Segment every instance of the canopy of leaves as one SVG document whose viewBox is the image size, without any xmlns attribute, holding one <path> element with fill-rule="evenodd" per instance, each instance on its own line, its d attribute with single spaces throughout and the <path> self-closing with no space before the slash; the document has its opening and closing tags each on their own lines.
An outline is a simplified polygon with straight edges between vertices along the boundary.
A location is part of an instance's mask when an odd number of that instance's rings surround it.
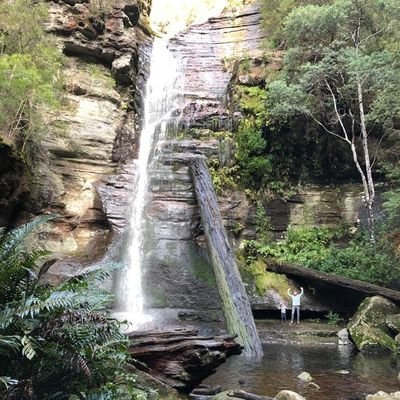
<svg viewBox="0 0 400 400">
<path fill-rule="evenodd" d="M 400 69 L 399 34 L 396 28 L 400 22 L 400 3 L 392 0 L 338 0 L 319 5 L 294 6 L 284 19 L 281 32 L 287 49 L 284 59 L 284 67 L 279 78 L 268 85 L 266 102 L 267 122 L 269 129 L 279 131 L 305 118 L 309 129 L 327 133 L 342 139 L 354 142 L 356 147 L 361 148 L 360 134 L 361 130 L 361 118 L 359 106 L 358 87 L 359 83 L 363 99 L 366 127 L 368 131 L 368 145 L 372 158 L 372 164 L 383 173 L 382 165 L 390 158 L 392 163 L 398 160 L 400 154 L 394 155 L 395 134 L 399 131 L 400 111 Z"/>
</svg>

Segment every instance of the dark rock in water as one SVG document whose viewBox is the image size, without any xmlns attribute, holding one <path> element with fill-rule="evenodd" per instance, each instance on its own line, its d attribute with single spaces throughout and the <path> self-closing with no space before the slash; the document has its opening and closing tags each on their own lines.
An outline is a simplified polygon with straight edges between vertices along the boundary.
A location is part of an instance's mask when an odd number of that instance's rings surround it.
<svg viewBox="0 0 400 400">
<path fill-rule="evenodd" d="M 348 329 L 352 339 L 359 350 L 365 352 L 375 352 L 388 351 L 397 352 L 397 345 L 392 333 L 387 325 L 386 320 L 388 315 L 399 313 L 399 308 L 395 304 L 384 298 L 379 296 L 373 296 L 365 299 L 361 304 L 357 312 L 349 322 Z"/>
<path fill-rule="evenodd" d="M 141 362 L 136 366 L 154 377 L 180 391 L 188 392 L 201 382 L 205 378 L 214 372 L 216 367 L 225 361 L 231 355 L 241 353 L 241 346 L 235 341 L 233 336 L 199 336 L 196 329 L 181 329 L 173 331 L 151 331 L 133 332 L 128 335 L 131 341 L 129 351 L 133 359 Z"/>
</svg>

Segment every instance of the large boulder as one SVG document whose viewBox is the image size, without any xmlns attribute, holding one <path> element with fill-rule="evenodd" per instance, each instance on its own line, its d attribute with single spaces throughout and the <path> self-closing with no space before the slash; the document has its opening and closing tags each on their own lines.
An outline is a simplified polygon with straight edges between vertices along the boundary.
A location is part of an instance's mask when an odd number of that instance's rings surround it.
<svg viewBox="0 0 400 400">
<path fill-rule="evenodd" d="M 397 351 L 397 345 L 393 333 L 386 324 L 386 319 L 388 315 L 399 313 L 399 309 L 395 304 L 384 298 L 379 296 L 373 296 L 365 299 L 360 305 L 356 313 L 349 322 L 348 327 L 349 332 L 353 341 L 359 350 L 365 352 L 373 352 L 385 350 L 389 350 L 395 352 Z"/>
</svg>

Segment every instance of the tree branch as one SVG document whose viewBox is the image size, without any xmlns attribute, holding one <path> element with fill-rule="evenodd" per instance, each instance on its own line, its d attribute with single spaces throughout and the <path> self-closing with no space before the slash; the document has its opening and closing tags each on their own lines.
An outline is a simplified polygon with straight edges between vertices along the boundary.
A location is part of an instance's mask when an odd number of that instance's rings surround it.
<svg viewBox="0 0 400 400">
<path fill-rule="evenodd" d="M 339 112 L 337 105 L 337 101 L 332 89 L 328 81 L 325 78 L 325 84 L 326 84 L 329 91 L 333 100 L 335 112 L 337 116 L 338 120 L 344 134 L 344 137 L 347 142 L 350 143 L 350 140 L 349 140 L 347 131 L 343 123 L 342 118 Z"/>
</svg>

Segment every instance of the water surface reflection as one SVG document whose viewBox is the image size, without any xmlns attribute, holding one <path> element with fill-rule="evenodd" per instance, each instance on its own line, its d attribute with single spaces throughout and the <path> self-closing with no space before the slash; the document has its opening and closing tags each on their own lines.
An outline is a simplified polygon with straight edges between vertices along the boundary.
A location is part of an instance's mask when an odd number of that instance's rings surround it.
<svg viewBox="0 0 400 400">
<path fill-rule="evenodd" d="M 400 389 L 400 383 L 397 379 L 400 363 L 393 356 L 375 357 L 367 357 L 346 346 L 339 347 L 334 345 L 315 346 L 272 344 L 264 344 L 265 357 L 258 361 L 247 360 L 241 356 L 235 356 L 227 360 L 214 375 L 206 379 L 204 383 L 210 385 L 221 385 L 224 390 L 237 388 L 261 395 L 274 397 L 280 390 L 286 389 L 295 391 L 305 396 L 309 400 L 352 400 L 365 399 L 366 394 L 383 390 L 389 393 Z M 319 390 L 308 387 L 295 377 L 303 371 L 309 372 L 314 378 L 314 382 L 321 386 Z"/>
</svg>

